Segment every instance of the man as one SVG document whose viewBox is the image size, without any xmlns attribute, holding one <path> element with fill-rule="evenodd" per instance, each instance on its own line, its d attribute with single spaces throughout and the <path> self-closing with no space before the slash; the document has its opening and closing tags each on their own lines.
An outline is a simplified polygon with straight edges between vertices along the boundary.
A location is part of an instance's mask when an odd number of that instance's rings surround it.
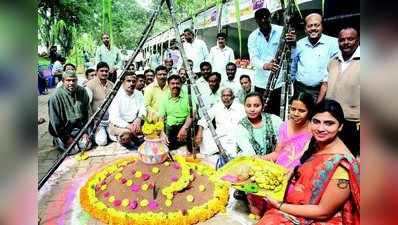
<svg viewBox="0 0 398 225">
<path fill-rule="evenodd" d="M 137 90 L 143 93 L 144 93 L 144 91 L 145 83 L 146 79 L 144 74 L 137 74 L 136 76 L 137 80 L 136 89 Z"/>
<path fill-rule="evenodd" d="M 241 88 L 239 82 L 235 78 L 237 70 L 237 67 L 235 63 L 229 62 L 226 66 L 226 71 L 227 77 L 228 78 L 223 81 L 222 82 L 224 87 L 228 87 L 232 89 L 234 94 L 235 95 Z"/>
<path fill-rule="evenodd" d="M 141 92 L 135 89 L 137 81 L 136 74 L 130 73 L 125 75 L 122 86 L 116 95 L 111 104 L 109 108 L 109 126 L 108 130 L 109 134 L 111 140 L 120 142 L 119 143 L 127 148 L 135 148 L 139 146 L 143 142 L 143 138 L 141 134 L 141 126 L 142 118 L 146 113 L 143 96 Z"/>
<path fill-rule="evenodd" d="M 246 116 L 245 110 L 242 104 L 236 101 L 234 101 L 235 97 L 231 88 L 224 88 L 221 93 L 221 102 L 216 103 L 208 112 L 211 119 L 215 119 L 216 128 L 216 132 L 220 139 L 221 144 L 223 147 L 230 155 L 235 156 L 237 151 L 236 150 L 236 143 L 233 136 L 231 131 L 232 131 L 237 127 L 238 123 L 242 118 Z M 206 137 L 204 141 L 203 139 L 204 135 L 203 130 L 208 128 L 208 125 L 204 117 L 198 121 L 199 128 L 196 136 L 195 141 L 198 146 L 200 145 L 200 149 L 202 154 L 210 155 L 217 152 L 217 148 L 209 130 Z"/>
<path fill-rule="evenodd" d="M 227 80 L 225 68 L 226 69 L 226 64 L 234 62 L 235 58 L 233 50 L 230 47 L 226 46 L 226 41 L 227 37 L 226 33 L 221 32 L 217 34 L 217 44 L 210 49 L 208 60 L 211 64 L 214 72 L 219 72 L 222 76 L 222 81 L 223 81 Z"/>
<path fill-rule="evenodd" d="M 193 61 L 193 72 L 196 73 L 200 72 L 200 70 L 199 66 L 201 62 L 205 61 L 208 57 L 209 54 L 207 46 L 205 42 L 195 37 L 193 31 L 190 29 L 185 29 L 184 31 L 185 41 L 183 44 L 184 49 L 187 54 L 188 54 L 187 57 Z"/>
<path fill-rule="evenodd" d="M 148 69 L 144 71 L 145 78 L 146 78 L 145 82 L 146 86 L 147 86 L 153 82 L 154 81 L 155 73 L 152 69 Z"/>
<path fill-rule="evenodd" d="M 185 68 L 181 68 L 178 70 L 178 74 L 181 78 L 182 85 L 186 84 L 186 82 L 188 78 L 187 70 Z"/>
<path fill-rule="evenodd" d="M 68 63 L 64 64 L 64 68 L 63 66 L 64 71 L 69 71 L 76 72 L 76 66 L 74 64 L 70 63 Z"/>
<path fill-rule="evenodd" d="M 358 156 L 360 152 L 360 132 L 359 128 L 360 118 L 360 57 L 359 34 L 354 28 L 346 28 L 341 30 L 338 37 L 338 41 L 340 50 L 337 56 L 329 63 L 328 70 L 328 83 L 322 85 L 320 97 L 326 90 L 326 98 L 335 100 L 339 102 L 343 109 L 346 121 L 345 120 L 343 128 L 340 133 L 340 137 L 342 140 L 355 156 Z"/>
<path fill-rule="evenodd" d="M 77 77 L 75 72 L 70 71 L 66 71 L 63 73 L 62 82 L 63 86 L 57 88 L 54 94 L 50 98 L 48 103 L 49 113 L 49 132 L 54 138 L 54 144 L 64 151 L 73 143 L 74 138 L 88 121 L 89 107 L 89 97 L 84 88 L 77 85 Z M 81 149 L 86 147 L 87 142 L 89 142 L 88 131 L 82 137 L 71 153 L 77 153 Z M 91 144 L 88 144 L 87 148 L 91 148 Z"/>
<path fill-rule="evenodd" d="M 205 106 L 209 109 L 219 101 L 221 96 L 221 90 L 224 89 L 220 87 L 221 79 L 221 74 L 216 72 L 212 72 L 208 77 L 207 79 L 208 87 L 209 92 L 202 93 Z"/>
<path fill-rule="evenodd" d="M 246 97 L 249 93 L 254 92 L 254 86 L 252 85 L 251 80 L 249 75 L 244 74 L 240 76 L 240 81 L 241 87 L 237 93 L 237 97 L 238 99 L 241 104 L 245 104 L 244 103 Z"/>
<path fill-rule="evenodd" d="M 305 19 L 305 31 L 308 36 L 299 40 L 293 57 L 292 68 L 292 76 L 295 81 L 294 85 L 296 93 L 302 92 L 306 92 L 310 94 L 314 97 L 314 101 L 319 101 L 318 97 L 322 83 L 327 82 L 327 66 L 330 60 L 336 56 L 338 52 L 338 44 L 336 38 L 322 34 L 323 29 L 322 22 L 322 16 L 317 13 L 311 13 Z"/>
<path fill-rule="evenodd" d="M 63 70 L 64 65 L 66 62 L 66 58 L 64 57 L 60 56 L 60 58 L 55 61 L 52 68 L 52 72 L 53 76 L 57 78 L 57 83 L 62 80 L 62 76 L 64 69 Z"/>
<path fill-rule="evenodd" d="M 197 74 L 201 76 L 196 80 L 196 82 L 197 86 L 201 94 L 204 94 L 209 92 L 209 86 L 207 82 L 208 78 L 212 72 L 212 67 L 210 63 L 205 61 L 200 64 L 200 73 Z"/>
<path fill-rule="evenodd" d="M 92 80 L 92 79 L 96 78 L 96 70 L 92 68 L 88 68 L 85 72 L 85 77 L 86 79 L 82 82 L 82 86 L 85 87 L 86 87 L 88 81 Z"/>
<path fill-rule="evenodd" d="M 189 116 L 189 111 L 188 96 L 187 92 L 182 90 L 181 77 L 177 75 L 172 75 L 167 79 L 168 85 L 170 90 L 164 94 L 161 102 L 159 115 L 165 122 L 165 134 L 162 135 L 162 139 L 168 144 L 170 150 L 173 150 L 187 144 L 187 138 L 188 130 L 191 126 L 192 120 Z M 190 150 L 192 145 L 188 144 L 188 149 Z"/>
<path fill-rule="evenodd" d="M 160 65 L 161 63 L 161 57 L 159 53 L 157 52 L 156 48 L 154 48 L 151 55 L 150 54 L 149 61 L 149 66 L 152 70 L 153 69 Z"/>
<path fill-rule="evenodd" d="M 94 114 L 98 109 L 104 101 L 106 96 L 111 92 L 114 85 L 114 83 L 108 80 L 109 70 L 109 65 L 105 62 L 98 62 L 96 70 L 96 78 L 88 81 L 86 86 L 86 90 L 90 98 L 90 102 L 91 112 L 90 114 Z M 97 145 L 102 146 L 106 145 L 108 142 L 108 135 L 107 130 L 109 123 L 109 116 L 107 111 L 102 118 L 101 122 L 96 131 L 95 137 L 95 141 Z M 96 120 L 100 120 L 97 116 Z"/>
<path fill-rule="evenodd" d="M 176 71 L 173 67 L 173 60 L 170 58 L 166 58 L 164 61 L 164 65 L 167 69 L 168 76 L 173 75 L 177 74 L 176 73 Z"/>
<path fill-rule="evenodd" d="M 164 60 L 166 60 L 168 58 L 172 59 L 173 63 L 173 71 L 177 71 L 180 67 L 181 68 L 182 63 L 182 59 L 181 54 L 176 44 L 175 40 L 173 40 L 170 42 L 170 46 L 169 48 L 165 50 L 164 55 Z"/>
<path fill-rule="evenodd" d="M 161 65 L 162 66 L 158 66 L 155 70 L 156 76 L 156 81 L 152 83 L 148 86 L 145 88 L 144 101 L 146 109 L 149 112 L 155 113 L 155 115 L 158 115 L 160 103 L 163 95 L 168 89 L 167 80 L 167 69 L 165 66 Z"/>
<path fill-rule="evenodd" d="M 271 71 L 275 72 L 278 70 L 279 66 L 274 58 L 276 54 L 283 28 L 277 25 L 271 24 L 270 17 L 270 11 L 264 7 L 255 12 L 255 20 L 259 28 L 255 30 L 249 35 L 248 42 L 248 49 L 251 61 L 255 68 L 254 82 L 255 91 L 264 94 Z M 279 76 L 274 89 L 270 94 L 270 98 L 268 105 L 265 109 L 269 112 L 278 115 L 280 109 L 281 81 L 282 76 Z M 295 41 L 295 32 L 289 32 L 286 37 L 287 41 L 291 42 Z"/>
<path fill-rule="evenodd" d="M 117 74 L 116 71 L 121 68 L 122 62 L 120 50 L 116 47 L 115 46 L 111 46 L 109 34 L 105 33 L 102 34 L 102 39 L 103 45 L 99 46 L 96 51 L 96 63 L 103 62 L 105 62 L 110 66 L 108 79 L 113 82 L 115 82 L 117 78 Z"/>
<path fill-rule="evenodd" d="M 54 46 L 54 45 L 50 47 L 49 52 L 50 64 L 54 64 L 61 56 L 57 53 L 57 46 Z"/>
</svg>

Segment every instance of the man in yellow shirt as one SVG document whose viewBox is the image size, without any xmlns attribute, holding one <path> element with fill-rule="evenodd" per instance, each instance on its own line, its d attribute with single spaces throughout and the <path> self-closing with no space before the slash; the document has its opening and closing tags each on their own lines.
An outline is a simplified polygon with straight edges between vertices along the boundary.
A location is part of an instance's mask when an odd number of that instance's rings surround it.
<svg viewBox="0 0 398 225">
<path fill-rule="evenodd" d="M 152 112 L 157 114 L 155 115 L 158 115 L 160 103 L 163 95 L 168 89 L 168 86 L 166 81 L 168 72 L 166 67 L 162 65 L 159 65 L 155 70 L 156 78 L 155 82 L 152 83 L 145 88 L 144 97 L 144 101 L 145 107 L 147 110 L 147 112 L 151 111 Z"/>
</svg>

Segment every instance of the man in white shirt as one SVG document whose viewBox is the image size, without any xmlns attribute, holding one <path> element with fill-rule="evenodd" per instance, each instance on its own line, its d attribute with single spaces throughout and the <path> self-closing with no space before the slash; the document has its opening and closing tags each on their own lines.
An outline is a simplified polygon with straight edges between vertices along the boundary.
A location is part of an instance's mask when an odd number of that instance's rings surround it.
<svg viewBox="0 0 398 225">
<path fill-rule="evenodd" d="M 237 67 L 235 63 L 229 62 L 226 66 L 227 79 L 226 80 L 222 80 L 222 83 L 224 87 L 228 87 L 232 89 L 235 96 L 236 96 L 237 92 L 241 89 L 241 87 L 239 83 L 239 79 L 236 77 Z"/>
<path fill-rule="evenodd" d="M 144 105 L 144 98 L 141 92 L 135 89 L 137 81 L 136 75 L 130 74 L 125 76 L 122 86 L 113 100 L 109 108 L 109 130 L 108 130 L 110 138 L 114 141 L 119 141 L 120 144 L 128 148 L 132 147 L 134 145 L 139 146 L 143 141 L 141 134 L 141 124 L 142 118 L 146 113 Z"/>
<path fill-rule="evenodd" d="M 187 57 L 193 61 L 193 72 L 196 73 L 200 72 L 200 70 L 199 66 L 201 62 L 205 61 L 208 57 L 209 54 L 207 46 L 205 42 L 195 37 L 193 31 L 190 29 L 185 29 L 184 31 L 185 41 L 183 44 L 184 49 L 187 55 Z"/>
<path fill-rule="evenodd" d="M 122 60 L 120 50 L 115 46 L 111 45 L 110 37 L 108 33 L 103 33 L 102 36 L 102 40 L 103 44 L 97 48 L 96 53 L 95 60 L 97 65 L 100 61 L 105 62 L 110 66 L 108 79 L 115 83 L 117 76 L 116 72 L 117 70 L 122 68 Z"/>
<path fill-rule="evenodd" d="M 208 60 L 211 64 L 214 72 L 219 72 L 222 76 L 222 81 L 224 81 L 227 79 L 226 72 L 226 65 L 231 62 L 233 63 L 235 59 L 234 53 L 232 49 L 230 47 L 226 46 L 226 42 L 227 36 L 225 33 L 222 32 L 217 34 L 217 45 L 212 47 L 209 54 Z"/>
<path fill-rule="evenodd" d="M 231 88 L 224 88 L 221 93 L 221 102 L 216 103 L 208 112 L 211 119 L 215 119 L 216 132 L 220 139 L 221 144 L 228 154 L 235 156 L 236 152 L 236 144 L 232 132 L 237 126 L 239 121 L 246 116 L 245 111 L 243 105 L 236 101 L 234 101 L 235 96 L 234 95 Z M 201 146 L 201 153 L 206 155 L 213 154 L 217 152 L 217 148 L 214 141 L 209 131 L 207 136 L 203 142 L 203 138 L 205 134 L 203 130 L 208 130 L 208 125 L 204 117 L 198 121 L 199 128 L 195 140 L 196 144 Z"/>
</svg>

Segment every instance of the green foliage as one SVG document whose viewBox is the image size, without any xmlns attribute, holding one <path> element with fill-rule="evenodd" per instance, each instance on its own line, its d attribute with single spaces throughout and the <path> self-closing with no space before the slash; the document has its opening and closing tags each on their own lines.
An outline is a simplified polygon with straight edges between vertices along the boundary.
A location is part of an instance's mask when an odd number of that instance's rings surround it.
<svg viewBox="0 0 398 225">
<path fill-rule="evenodd" d="M 67 61 L 72 63 L 76 65 L 82 65 L 83 63 L 83 50 L 87 51 L 90 56 L 94 56 L 95 52 L 96 46 L 95 42 L 90 34 L 84 33 L 80 36 L 76 29 L 75 28 L 74 35 L 74 45 L 69 56 L 68 55 Z"/>
</svg>

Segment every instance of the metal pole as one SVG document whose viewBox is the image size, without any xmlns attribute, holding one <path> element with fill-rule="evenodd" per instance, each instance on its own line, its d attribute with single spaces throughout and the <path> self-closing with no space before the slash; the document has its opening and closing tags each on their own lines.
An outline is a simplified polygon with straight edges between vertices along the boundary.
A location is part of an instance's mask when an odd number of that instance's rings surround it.
<svg viewBox="0 0 398 225">
<path fill-rule="evenodd" d="M 57 160 L 52 166 L 45 176 L 39 181 L 38 189 L 40 190 L 41 188 L 66 158 L 69 153 L 77 143 L 89 126 L 94 120 L 97 115 L 100 115 L 93 128 L 93 132 L 96 130 L 104 114 L 107 110 L 116 94 L 121 85 L 126 73 L 127 69 L 131 65 L 141 49 L 148 37 L 150 32 L 152 29 L 159 12 L 165 0 L 161 0 L 161 1 L 157 8 L 153 13 L 147 26 L 144 30 L 140 40 L 138 46 L 135 50 L 132 56 L 129 60 L 126 66 L 124 67 L 120 77 L 119 77 L 112 90 L 106 97 L 104 101 L 95 113 L 91 116 L 89 120 L 74 139 L 73 143 L 69 146 L 67 150 Z"/>
</svg>

